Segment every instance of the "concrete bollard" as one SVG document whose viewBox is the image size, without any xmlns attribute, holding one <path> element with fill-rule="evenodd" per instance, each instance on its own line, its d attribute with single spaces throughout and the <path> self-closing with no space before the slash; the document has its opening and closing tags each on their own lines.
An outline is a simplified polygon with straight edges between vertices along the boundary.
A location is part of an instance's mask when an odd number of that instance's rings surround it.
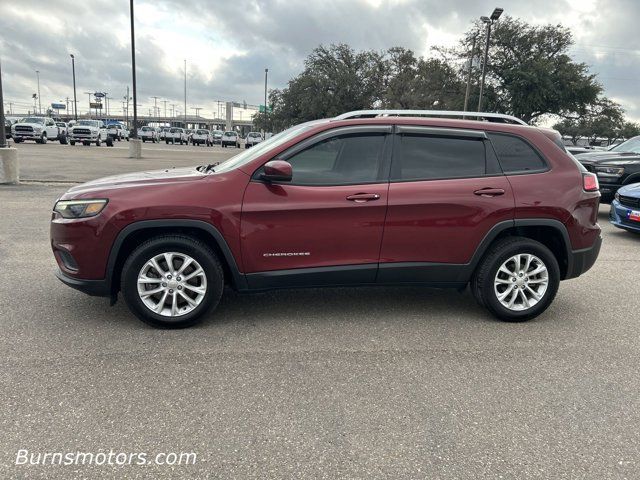
<svg viewBox="0 0 640 480">
<path fill-rule="evenodd" d="M 0 184 L 19 184 L 19 175 L 18 152 L 16 148 L 0 148 Z"/>
<path fill-rule="evenodd" d="M 129 141 L 129 158 L 135 158 L 137 159 L 142 158 L 142 140 L 136 138 L 136 139 L 131 138 Z"/>
</svg>

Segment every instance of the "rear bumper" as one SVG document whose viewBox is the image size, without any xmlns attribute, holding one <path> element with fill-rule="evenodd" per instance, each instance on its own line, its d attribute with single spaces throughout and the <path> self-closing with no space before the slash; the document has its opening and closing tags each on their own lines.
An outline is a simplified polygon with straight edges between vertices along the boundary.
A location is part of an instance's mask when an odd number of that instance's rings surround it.
<svg viewBox="0 0 640 480">
<path fill-rule="evenodd" d="M 571 252 L 568 264 L 567 274 L 565 279 L 569 279 L 577 277 L 588 271 L 594 264 L 599 254 L 602 242 L 602 237 L 598 236 L 596 240 L 592 246 L 585 249 L 575 250 Z"/>
<path fill-rule="evenodd" d="M 90 280 L 74 278 L 67 275 L 58 268 L 55 273 L 56 277 L 65 284 L 70 287 L 92 296 L 96 296 L 107 297 L 111 296 L 110 289 L 107 280 Z"/>
</svg>

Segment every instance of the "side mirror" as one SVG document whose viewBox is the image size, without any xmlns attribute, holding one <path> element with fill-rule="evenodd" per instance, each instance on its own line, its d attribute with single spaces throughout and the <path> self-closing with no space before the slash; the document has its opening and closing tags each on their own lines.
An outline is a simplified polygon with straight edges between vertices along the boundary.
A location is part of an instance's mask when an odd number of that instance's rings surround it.
<svg viewBox="0 0 640 480">
<path fill-rule="evenodd" d="M 291 164 L 285 161 L 281 160 L 273 160 L 268 162 L 264 166 L 264 172 L 261 176 L 262 179 L 268 181 L 292 181 L 292 168 Z"/>
</svg>

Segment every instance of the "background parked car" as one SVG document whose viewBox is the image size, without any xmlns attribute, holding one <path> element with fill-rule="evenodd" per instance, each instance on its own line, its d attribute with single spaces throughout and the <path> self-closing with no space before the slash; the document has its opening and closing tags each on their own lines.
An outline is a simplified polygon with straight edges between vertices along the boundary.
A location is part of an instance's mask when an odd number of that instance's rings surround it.
<svg viewBox="0 0 640 480">
<path fill-rule="evenodd" d="M 7 119 L 5 119 L 5 136 L 7 139 L 11 138 L 11 122 Z"/>
<path fill-rule="evenodd" d="M 169 131 L 170 131 L 170 127 L 163 127 L 160 129 L 159 138 L 161 140 L 166 140 L 166 136 Z"/>
<path fill-rule="evenodd" d="M 239 140 L 239 136 L 237 132 L 233 131 L 225 131 L 222 137 L 221 143 L 222 147 L 227 148 L 225 147 L 233 146 L 237 148 L 240 148 Z"/>
<path fill-rule="evenodd" d="M 249 132 L 247 135 L 245 143 L 245 148 L 249 148 L 263 141 L 263 140 L 262 136 L 260 132 Z"/>
<path fill-rule="evenodd" d="M 197 129 L 199 130 L 194 131 L 192 135 L 191 140 L 192 145 L 201 145 L 212 146 L 212 138 L 211 134 L 209 130 L 201 129 Z"/>
<path fill-rule="evenodd" d="M 158 133 L 154 127 L 146 126 L 142 126 L 138 131 L 138 137 L 144 142 L 149 141 L 155 143 L 159 140 Z"/>
<path fill-rule="evenodd" d="M 56 124 L 59 128 L 61 133 L 63 133 L 66 135 L 68 135 L 68 126 L 65 122 L 57 121 L 56 120 Z"/>
<path fill-rule="evenodd" d="M 108 134 L 115 140 L 120 141 L 124 139 L 129 140 L 129 132 L 125 126 L 121 124 L 117 123 L 115 124 L 110 124 L 107 128 Z"/>
<path fill-rule="evenodd" d="M 599 180 L 603 203 L 608 203 L 612 201 L 616 192 L 620 187 L 634 183 L 640 182 L 640 136 L 635 136 L 608 151 L 595 151 L 576 155 L 576 157 L 587 170 L 596 174 Z"/>
<path fill-rule="evenodd" d="M 107 144 L 106 145 L 111 147 L 114 145 L 113 140 L 109 135 L 106 127 L 103 121 L 99 120 L 79 120 L 74 126 L 69 129 L 69 143 L 73 146 L 76 142 L 80 142 L 84 145 L 87 146 L 93 143 L 100 147 L 103 141 Z"/>
<path fill-rule="evenodd" d="M 16 143 L 20 143 L 26 140 L 33 140 L 37 143 L 44 144 L 49 140 L 58 140 L 62 144 L 67 144 L 67 135 L 58 127 L 53 119 L 48 117 L 25 117 L 12 126 L 11 135 Z"/>
<path fill-rule="evenodd" d="M 609 217 L 612 224 L 617 227 L 631 232 L 640 234 L 640 183 L 635 183 L 621 187 L 616 193 L 612 202 Z"/>
<path fill-rule="evenodd" d="M 167 131 L 165 140 L 167 144 L 171 143 L 175 144 L 176 143 L 183 144 L 187 144 L 188 140 L 187 134 L 183 128 L 177 127 L 171 127 L 168 133 Z"/>
<path fill-rule="evenodd" d="M 221 140 L 223 135 L 223 131 L 219 130 L 214 130 L 212 133 L 213 144 L 221 144 Z"/>
</svg>

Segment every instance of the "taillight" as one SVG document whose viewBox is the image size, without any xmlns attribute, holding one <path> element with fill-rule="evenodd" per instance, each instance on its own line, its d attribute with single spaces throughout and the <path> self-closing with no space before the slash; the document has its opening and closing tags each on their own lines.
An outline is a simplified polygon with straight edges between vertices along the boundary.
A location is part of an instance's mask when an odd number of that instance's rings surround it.
<svg viewBox="0 0 640 480">
<path fill-rule="evenodd" d="M 599 191 L 599 184 L 597 176 L 593 173 L 583 173 L 583 187 L 584 191 L 590 192 Z"/>
</svg>

